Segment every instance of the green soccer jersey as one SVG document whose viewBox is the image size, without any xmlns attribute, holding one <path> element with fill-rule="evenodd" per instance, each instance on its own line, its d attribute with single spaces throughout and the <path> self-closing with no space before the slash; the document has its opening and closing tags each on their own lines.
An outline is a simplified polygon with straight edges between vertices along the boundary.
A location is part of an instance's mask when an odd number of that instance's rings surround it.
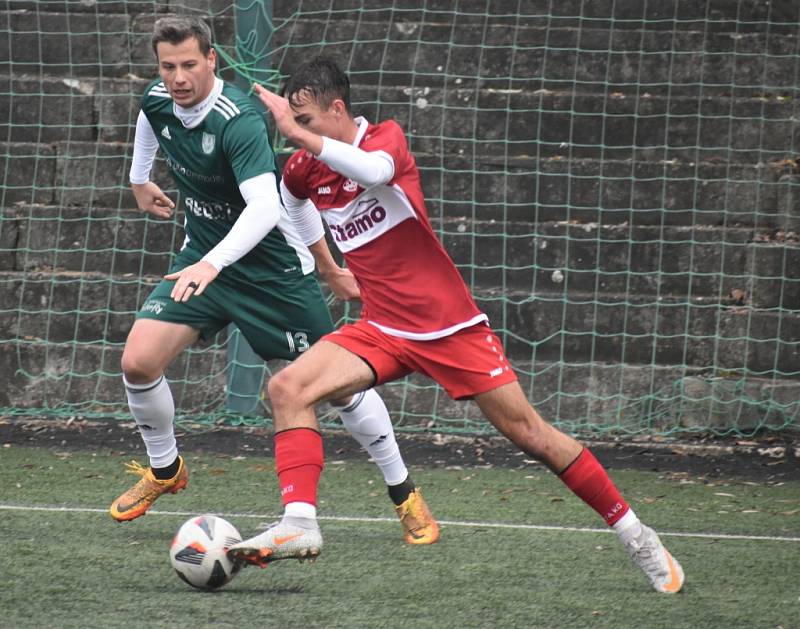
<svg viewBox="0 0 800 629">
<path fill-rule="evenodd" d="M 185 128 L 174 112 L 174 103 L 162 81 L 157 79 L 149 84 L 141 100 L 141 107 L 155 134 L 180 193 L 180 205 L 184 211 L 186 238 L 180 257 L 189 264 L 198 261 L 226 236 L 245 206 L 238 186 L 241 182 L 265 173 L 274 173 L 277 182 L 279 175 L 265 120 L 239 88 L 226 83 L 213 107 L 200 124 L 193 128 Z M 285 212 L 281 210 L 282 220 L 253 250 L 222 271 L 232 279 L 239 278 L 253 282 L 311 272 L 314 265 L 309 253 L 300 242 Z"/>
</svg>

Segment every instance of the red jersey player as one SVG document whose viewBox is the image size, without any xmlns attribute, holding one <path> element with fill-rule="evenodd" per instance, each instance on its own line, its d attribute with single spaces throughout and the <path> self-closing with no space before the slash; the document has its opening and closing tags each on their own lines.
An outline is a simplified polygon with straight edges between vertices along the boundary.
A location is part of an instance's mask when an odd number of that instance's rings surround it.
<svg viewBox="0 0 800 629">
<path fill-rule="evenodd" d="M 322 543 L 315 517 L 302 517 L 315 502 L 320 467 L 315 405 L 325 400 L 340 397 L 417 372 L 433 378 L 455 399 L 473 399 L 490 422 L 525 453 L 543 462 L 574 492 L 613 526 L 635 563 L 641 567 L 657 591 L 671 593 L 681 590 L 684 573 L 654 532 L 639 521 L 596 458 L 576 440 L 546 423 L 528 402 L 498 340 L 431 227 L 423 199 L 418 170 L 401 128 L 392 120 L 374 124 L 351 115 L 348 78 L 332 60 L 320 56 L 302 66 L 289 80 L 282 98 L 256 85 L 257 94 L 273 115 L 278 128 L 289 141 L 303 148 L 290 157 L 282 175 L 281 196 L 306 245 L 318 244 L 324 237 L 322 215 L 358 284 L 363 307 L 361 319 L 326 336 L 268 382 L 277 431 L 292 428 L 293 443 L 285 441 L 283 451 L 276 450 L 276 463 L 285 509 L 283 520 L 264 532 L 233 547 L 236 556 L 259 565 L 285 557 L 316 556 Z M 336 264 L 326 247 L 315 247 L 318 267 L 323 271 Z M 282 542 L 290 537 L 296 549 L 287 553 Z"/>
</svg>

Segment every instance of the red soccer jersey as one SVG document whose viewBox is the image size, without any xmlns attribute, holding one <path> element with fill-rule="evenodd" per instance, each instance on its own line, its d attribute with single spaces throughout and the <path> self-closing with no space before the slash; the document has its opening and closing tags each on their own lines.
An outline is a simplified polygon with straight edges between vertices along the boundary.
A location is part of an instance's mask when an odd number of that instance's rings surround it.
<svg viewBox="0 0 800 629">
<path fill-rule="evenodd" d="M 391 119 L 374 126 L 360 118 L 360 128 L 355 144 L 365 152 L 382 151 L 394 161 L 394 177 L 385 184 L 365 189 L 352 180 L 336 172 L 309 152 L 302 150 L 292 154 L 283 171 L 283 182 L 290 193 L 299 199 L 309 199 L 322 214 L 349 268 L 359 282 L 363 305 L 362 317 L 387 334 L 417 340 L 441 338 L 488 318 L 480 311 L 455 266 L 432 230 L 425 206 L 418 170 L 401 127 Z"/>
</svg>

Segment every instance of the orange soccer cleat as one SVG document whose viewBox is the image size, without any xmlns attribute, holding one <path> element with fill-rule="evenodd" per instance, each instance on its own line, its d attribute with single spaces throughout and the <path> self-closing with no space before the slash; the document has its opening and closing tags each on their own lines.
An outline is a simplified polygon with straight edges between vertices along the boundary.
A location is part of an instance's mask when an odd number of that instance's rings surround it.
<svg viewBox="0 0 800 629">
<path fill-rule="evenodd" d="M 404 539 L 409 544 L 421 545 L 435 543 L 439 537 L 439 527 L 422 495 L 418 486 L 402 504 L 395 507 L 398 516 L 404 531 Z"/>
<path fill-rule="evenodd" d="M 132 520 L 145 514 L 160 495 L 168 492 L 173 494 L 184 489 L 188 483 L 188 473 L 182 457 L 179 457 L 180 463 L 178 471 L 172 479 L 164 480 L 156 479 L 151 468 L 145 468 L 135 461 L 125 464 L 129 473 L 137 474 L 142 477 L 136 484 L 117 498 L 112 504 L 109 511 L 112 517 L 119 522 Z"/>
</svg>

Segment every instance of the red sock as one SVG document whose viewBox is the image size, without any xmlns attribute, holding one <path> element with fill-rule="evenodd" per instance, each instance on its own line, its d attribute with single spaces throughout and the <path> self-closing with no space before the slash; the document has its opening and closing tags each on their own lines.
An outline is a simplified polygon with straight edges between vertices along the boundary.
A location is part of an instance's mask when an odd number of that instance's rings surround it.
<svg viewBox="0 0 800 629">
<path fill-rule="evenodd" d="M 613 525 L 628 511 L 629 507 L 609 477 L 606 471 L 588 449 L 584 448 L 580 454 L 559 476 L 564 483 L 580 498 L 602 516 L 608 525 Z"/>
<path fill-rule="evenodd" d="M 282 501 L 284 506 L 292 502 L 305 502 L 316 505 L 318 485 L 324 462 L 322 438 L 319 432 L 309 428 L 297 428 L 279 432 L 274 435 L 275 451 L 275 465 L 279 480 Z"/>
</svg>

